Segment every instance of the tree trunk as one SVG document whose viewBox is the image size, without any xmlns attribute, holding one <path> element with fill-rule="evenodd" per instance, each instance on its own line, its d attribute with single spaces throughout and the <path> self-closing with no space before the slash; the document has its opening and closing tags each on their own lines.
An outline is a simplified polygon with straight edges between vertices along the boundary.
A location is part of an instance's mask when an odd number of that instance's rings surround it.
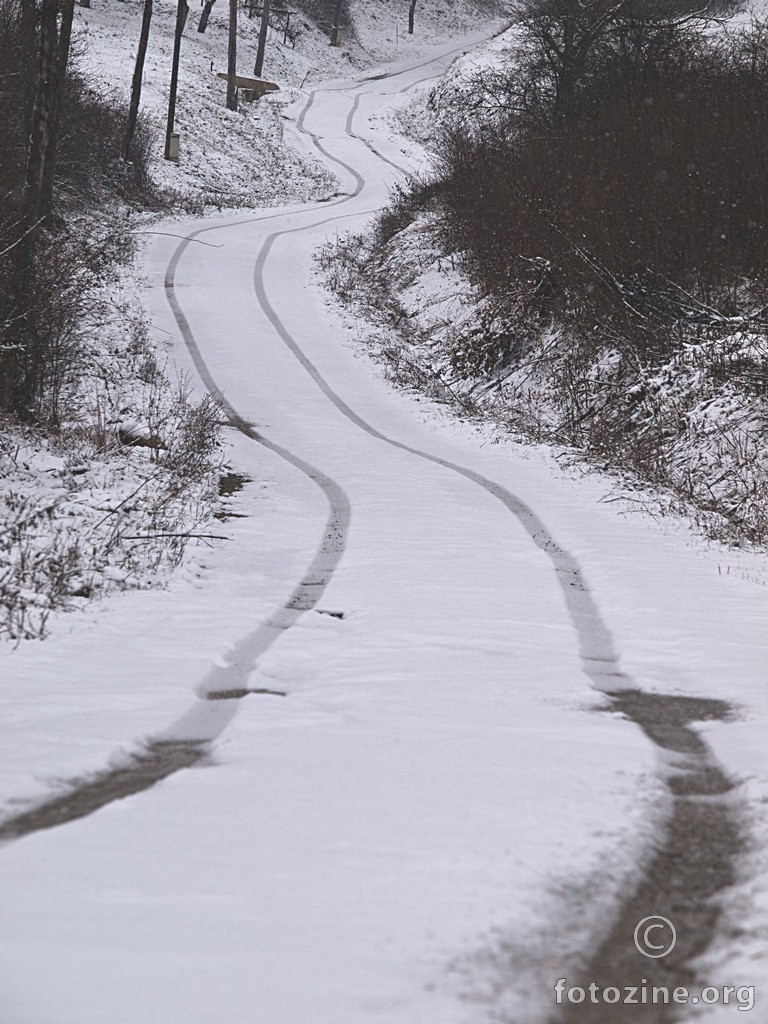
<svg viewBox="0 0 768 1024">
<path fill-rule="evenodd" d="M 198 33 L 204 33 L 207 27 L 211 11 L 216 0 L 205 0 L 197 29 Z"/>
<path fill-rule="evenodd" d="M 39 59 L 34 104 L 31 119 L 24 186 L 22 192 L 21 234 L 15 253 L 14 304 L 19 318 L 26 326 L 23 346 L 14 353 L 12 379 L 0 395 L 3 406 L 15 409 L 19 414 L 27 410 L 37 391 L 44 371 L 43 358 L 33 327 L 28 323 L 28 314 L 33 305 L 34 275 L 39 225 L 49 218 L 52 210 L 54 178 L 59 116 L 68 62 L 75 0 L 61 0 L 61 10 L 58 0 L 43 0 L 39 24 Z M 21 14 L 26 21 L 25 31 L 34 31 L 34 12 L 25 4 Z M 30 41 L 24 41 L 25 49 L 31 49 Z"/>
<path fill-rule="evenodd" d="M 238 92 L 236 78 L 237 50 L 237 26 L 238 0 L 230 0 L 228 46 L 228 69 L 226 106 L 230 110 L 237 111 Z"/>
<path fill-rule="evenodd" d="M 414 34 L 414 28 L 415 14 L 416 4 L 417 0 L 410 0 L 409 17 L 409 26 L 408 30 L 409 34 Z"/>
<path fill-rule="evenodd" d="M 54 71 L 55 75 L 49 121 L 48 150 L 44 164 L 40 213 L 43 218 L 49 218 L 52 210 L 54 189 L 54 179 L 56 164 L 61 103 L 64 89 L 70 49 L 75 0 L 63 0 L 61 10 L 61 21 L 55 53 Z"/>
<path fill-rule="evenodd" d="M 166 134 L 165 149 L 164 155 L 167 160 L 171 159 L 171 136 L 174 130 L 180 56 L 181 40 L 188 12 L 188 5 L 186 0 L 177 0 L 177 9 L 173 51 Z"/>
<path fill-rule="evenodd" d="M 53 104 L 53 93 L 56 82 L 56 52 L 58 39 L 57 22 L 57 0 L 43 0 L 40 21 L 39 64 L 33 116 L 27 155 L 26 178 L 24 188 L 25 231 L 32 231 L 40 218 L 45 168 L 49 150 L 51 117 Z"/>
<path fill-rule="evenodd" d="M 254 73 L 257 78 L 261 76 L 263 67 L 266 42 L 268 32 L 269 24 L 270 0 L 263 0 L 262 15 Z"/>
<path fill-rule="evenodd" d="M 39 49 L 37 35 L 37 10 L 35 0 L 21 0 L 20 8 L 21 12 L 22 54 L 24 85 L 24 114 L 25 136 L 28 142 L 32 130 L 37 83 L 39 72 Z"/>
<path fill-rule="evenodd" d="M 153 10 L 153 0 L 144 0 L 143 16 L 133 78 L 128 118 L 123 153 L 123 159 L 127 162 L 130 157 L 130 149 L 136 125 L 140 103 L 145 59 L 147 49 Z"/>
</svg>

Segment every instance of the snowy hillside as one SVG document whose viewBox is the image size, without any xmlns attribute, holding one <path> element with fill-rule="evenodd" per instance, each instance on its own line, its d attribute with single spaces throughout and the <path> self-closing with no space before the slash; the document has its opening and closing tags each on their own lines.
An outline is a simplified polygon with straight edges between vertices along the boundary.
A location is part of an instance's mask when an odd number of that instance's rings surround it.
<svg viewBox="0 0 768 1024">
<path fill-rule="evenodd" d="M 3 1024 L 727 1024 L 762 1001 L 768 975 L 768 585 L 767 553 L 707 541 L 682 518 L 640 514 L 559 447 L 517 439 L 488 418 L 504 400 L 512 331 L 440 217 L 455 193 L 429 182 L 437 107 L 471 114 L 471 73 L 498 66 L 509 36 L 476 53 L 499 24 L 485 17 L 465 36 L 467 7 L 418 0 L 416 37 L 405 40 L 384 0 L 360 4 L 342 49 L 327 46 L 328 0 L 307 0 L 321 27 L 304 22 L 294 48 L 272 36 L 266 70 L 282 91 L 235 113 L 223 109 L 224 0 L 218 0 L 205 36 L 189 21 L 182 51 L 179 166 L 155 158 L 154 174 L 176 201 L 149 212 L 103 189 L 73 211 L 67 189 L 43 241 L 115 229 L 120 258 L 74 263 L 87 285 L 71 332 L 49 350 L 53 384 L 0 420 L 0 944 Z M 715 344 L 687 345 L 647 376 L 638 407 L 655 395 L 676 409 L 695 392 L 703 401 L 732 369 L 761 388 L 762 339 L 718 320 Z M 124 92 L 132 64 L 139 0 L 93 0 L 77 21 L 93 80 Z M 545 364 L 569 354 L 539 308 L 551 294 L 543 287 L 515 324 L 547 349 L 522 351 L 535 410 L 557 402 Z M 146 111 L 162 134 L 173 4 L 160 0 L 147 70 Z M 616 384 L 612 348 L 590 320 L 599 353 L 586 395 Z M 710 402 L 692 427 L 717 428 L 741 407 Z M 487 195 L 511 176 L 492 172 L 465 202 Z M 240 51 L 252 60 L 256 23 L 243 19 Z M 478 234 L 491 240 L 506 208 L 497 203 Z M 23 346 L 0 319 L 13 343 L 0 350 L 0 373 Z M 648 938 L 662 920 L 673 934 L 662 948 Z M 506 299 L 512 245 L 499 246 Z M 36 251 L 22 271 L 56 271 Z M 465 135 L 458 157 L 485 140 Z"/>
<path fill-rule="evenodd" d="M 348 241 L 327 257 L 337 294 L 358 297 L 370 320 L 386 332 L 373 344 L 390 363 L 394 379 L 439 395 L 468 414 L 485 416 L 523 435 L 585 451 L 599 467 L 627 472 L 644 482 L 664 487 L 661 507 L 683 509 L 715 537 L 763 544 L 768 536 L 768 407 L 765 396 L 768 353 L 762 284 L 749 285 L 746 270 L 734 271 L 734 284 L 717 292 L 717 283 L 696 291 L 693 271 L 676 285 L 668 272 L 656 272 L 633 255 L 632 230 L 649 217 L 640 182 L 630 191 L 638 197 L 635 225 L 628 225 L 625 249 L 605 247 L 622 271 L 599 266 L 586 240 L 621 172 L 606 161 L 606 177 L 596 184 L 595 209 L 586 211 L 577 242 L 525 237 L 525 212 L 519 213 L 521 234 L 494 240 L 499 277 L 498 288 L 485 279 L 474 254 L 459 245 L 461 213 L 446 214 L 445 179 L 398 197 L 376 233 Z M 455 156 L 457 190 L 466 171 L 462 164 L 471 146 L 505 133 L 510 113 L 522 102 L 518 90 L 521 31 L 517 25 L 456 60 L 441 79 L 406 97 L 390 114 L 391 126 L 423 144 L 448 129 L 454 149 L 442 151 L 443 165 Z M 557 291 L 570 248 L 585 265 L 584 295 L 597 294 L 609 279 L 620 294 L 659 294 L 657 310 L 638 314 L 638 320 L 654 315 L 650 352 L 632 350 L 632 324 L 603 320 L 604 312 L 580 313 L 589 300 L 575 293 L 553 301 L 554 318 L 540 292 Z M 765 27 L 741 13 L 724 24 L 707 25 L 705 34 L 721 43 L 734 66 L 759 51 L 765 62 Z M 540 208 L 556 239 L 571 239 L 573 233 L 549 207 L 554 189 L 537 193 L 528 179 L 518 186 L 521 210 Z M 705 272 L 718 282 L 729 273 L 727 238 L 740 239 L 756 228 L 761 211 L 744 225 L 719 227 L 722 252 L 712 256 Z M 735 182 L 725 189 L 719 206 L 741 207 L 746 201 L 746 183 L 722 172 L 721 179 Z M 488 202 L 487 220 L 475 237 L 494 238 L 496 213 L 505 200 L 501 186 Z M 660 216 L 655 238 L 682 236 L 686 218 L 671 226 L 672 204 Z M 715 142 L 692 151 L 682 162 L 699 173 Z M 683 184 L 676 208 L 696 209 L 696 192 Z M 655 174 L 664 189 L 672 156 L 665 152 Z M 463 237 L 472 237 L 471 220 L 481 217 L 482 200 L 467 221 Z M 717 191 L 715 171 L 700 196 Z M 488 176 L 503 182 L 505 169 L 496 166 Z M 687 223 L 707 223 L 703 209 Z M 469 191 L 483 195 L 482 177 Z M 442 205 L 428 199 L 435 192 L 443 195 Z M 640 132 L 639 151 L 649 147 Z M 594 175 L 575 191 L 583 194 Z M 516 192 L 511 169 L 509 194 Z"/>
<path fill-rule="evenodd" d="M 137 268 L 105 268 L 103 283 L 93 280 L 87 316 L 73 327 L 81 374 L 67 375 L 65 421 L 51 435 L 8 423 L 0 449 L 0 519 L 3 527 L 0 548 L 2 604 L 0 635 L 15 639 L 44 635 L 54 624 L 54 611 L 85 607 L 90 600 L 116 590 L 161 585 L 181 557 L 186 533 L 198 533 L 213 510 L 220 455 L 214 428 L 215 411 L 189 401 L 187 380 L 180 379 L 165 336 L 156 332 L 141 306 Z M 438 21 L 445 36 L 466 27 L 470 17 L 460 4 L 448 14 L 438 3 L 421 4 L 416 35 L 393 34 L 383 3 L 359 5 L 355 33 L 342 50 L 329 46 L 327 36 L 307 17 L 296 17 L 291 25 L 295 47 L 274 29 L 268 38 L 267 73 L 281 83 L 281 91 L 231 113 L 224 106 L 225 84 L 214 74 L 225 62 L 227 29 L 221 0 L 204 34 L 196 32 L 198 11 L 190 11 L 183 46 L 176 126 L 182 137 L 180 164 L 172 164 L 162 158 L 174 12 L 173 0 L 156 2 L 145 72 L 142 107 L 156 135 L 151 171 L 173 205 L 185 210 L 209 206 L 262 206 L 329 198 L 338 188 L 333 171 L 306 148 L 283 139 L 284 109 L 307 79 L 350 73 L 354 66 L 368 67 L 376 56 L 414 56 L 424 50 Z M 91 8 L 77 8 L 75 59 L 94 92 L 128 93 L 141 10 L 140 0 L 97 0 Z M 157 215 L 134 210 L 128 222 L 112 200 L 95 216 L 96 223 L 122 233 L 123 252 L 151 237 Z M 258 23 L 240 12 L 240 60 L 252 62 Z M 76 222 L 83 233 L 94 230 L 84 209 Z"/>
<path fill-rule="evenodd" d="M 199 9 L 191 7 L 182 44 L 176 126 L 181 138 L 181 155 L 178 167 L 162 159 L 176 7 L 174 0 L 156 0 L 144 77 L 142 109 L 157 133 L 152 172 L 159 183 L 180 193 L 184 201 L 227 206 L 251 206 L 326 196 L 334 191 L 333 177 L 317 162 L 299 157 L 292 148 L 283 144 L 282 108 L 298 96 L 298 89 L 328 78 L 344 77 L 361 68 L 416 56 L 444 40 L 461 37 L 480 25 L 499 26 L 503 23 L 470 0 L 448 3 L 443 0 L 420 0 L 414 36 L 407 34 L 407 2 L 396 8 L 382 0 L 355 3 L 353 26 L 339 48 L 329 46 L 329 27 L 321 12 L 322 31 L 309 12 L 294 14 L 288 26 L 291 35 L 284 35 L 285 16 L 273 15 L 262 77 L 280 84 L 280 91 L 253 104 L 242 102 L 237 113 L 225 109 L 226 83 L 216 76 L 227 68 L 227 3 L 221 0 L 214 4 L 206 32 L 198 33 Z M 142 0 L 94 0 L 91 9 L 78 8 L 75 40 L 94 87 L 125 95 L 129 92 L 141 18 Z M 252 76 L 261 19 L 241 8 L 238 26 L 238 74 Z"/>
</svg>

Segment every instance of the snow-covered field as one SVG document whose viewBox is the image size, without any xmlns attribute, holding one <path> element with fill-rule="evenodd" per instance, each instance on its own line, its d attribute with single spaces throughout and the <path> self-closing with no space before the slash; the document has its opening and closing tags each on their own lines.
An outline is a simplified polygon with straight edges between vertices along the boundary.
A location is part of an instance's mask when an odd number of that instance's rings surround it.
<svg viewBox="0 0 768 1024">
<path fill-rule="evenodd" d="M 735 796 L 751 843 L 702 976 L 712 985 L 767 985 L 768 896 L 764 807 L 768 799 L 766 676 L 768 590 L 765 556 L 711 546 L 680 523 L 632 514 L 605 499 L 605 483 L 563 468 L 547 448 L 514 444 L 486 428 L 456 421 L 425 399 L 391 389 L 359 345 L 361 329 L 338 310 L 311 272 L 316 245 L 380 207 L 397 172 L 354 135 L 368 139 L 388 161 L 412 168 L 426 157 L 415 144 L 384 132 L 382 114 L 400 91 L 447 66 L 450 56 L 420 68 L 426 54 L 387 78 L 320 90 L 288 111 L 297 160 L 309 160 L 314 132 L 341 180 L 338 202 L 177 222 L 147 242 L 145 293 L 152 329 L 172 342 L 177 364 L 226 399 L 228 462 L 251 481 L 227 503 L 230 516 L 215 527 L 227 540 L 195 550 L 168 590 L 122 595 L 55 622 L 50 640 L 2 653 L 0 797 L 7 814 L 125 756 L 148 737 L 214 740 L 206 761 L 81 819 L 26 836 L 2 848 L 2 1015 L 13 1024 L 201 1024 L 215 1018 L 231 1024 L 445 1024 L 497 1020 L 544 1024 L 554 1009 L 554 983 L 584 963 L 659 842 L 670 803 L 651 744 L 594 686 L 600 657 L 628 683 L 650 692 L 718 698 L 734 703 L 735 721 L 698 726 L 727 772 L 742 781 Z M 533 540 L 528 521 L 478 482 L 482 477 L 535 512 L 560 554 Z M 199 699 L 213 683 L 273 691 L 230 702 Z M 577 595 L 564 586 L 556 559 L 579 562 Z M 291 608 L 296 584 L 321 587 L 320 599 Z"/>
</svg>

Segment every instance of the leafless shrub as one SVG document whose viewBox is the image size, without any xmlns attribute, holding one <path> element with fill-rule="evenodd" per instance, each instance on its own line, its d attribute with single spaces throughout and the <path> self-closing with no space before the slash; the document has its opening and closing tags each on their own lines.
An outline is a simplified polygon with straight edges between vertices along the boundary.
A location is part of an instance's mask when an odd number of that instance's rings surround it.
<svg viewBox="0 0 768 1024">
<path fill-rule="evenodd" d="M 757 21 L 750 30 L 715 37 L 688 23 L 650 23 L 633 19 L 629 8 L 595 40 L 589 34 L 602 6 L 556 0 L 536 7 L 521 64 L 489 73 L 500 91 L 501 112 L 493 126 L 474 136 L 464 123 L 447 130 L 442 145 L 442 171 L 433 185 L 445 213 L 446 248 L 472 252 L 480 281 L 501 296 L 511 287 L 529 285 L 532 261 L 548 267 L 552 315 L 631 322 L 636 344 L 656 343 L 678 319 L 700 319 L 706 305 L 731 314 L 751 299 L 753 309 L 765 300 L 760 291 L 743 283 L 758 279 L 766 258 L 766 194 L 762 185 L 768 165 L 768 145 L 762 145 L 768 101 L 765 26 Z M 563 51 L 571 9 L 592 14 L 582 33 L 593 43 L 581 57 Z"/>
<path fill-rule="evenodd" d="M 360 281 L 370 264 L 372 248 L 363 235 L 347 233 L 320 247 L 316 255 L 317 265 L 323 273 L 326 281 L 334 292 L 343 297 L 351 298 L 357 291 Z"/>
<path fill-rule="evenodd" d="M 78 607 L 91 598 L 116 590 L 158 585 L 165 573 L 179 563 L 187 546 L 211 518 L 217 499 L 216 485 L 221 464 L 219 407 L 209 398 L 194 402 L 187 382 L 181 379 L 171 387 L 161 368 L 139 391 L 124 378 L 122 394 L 116 366 L 113 387 L 94 400 L 91 414 L 63 427 L 42 450 L 50 465 L 43 480 L 32 468 L 40 450 L 40 436 L 7 424 L 0 453 L 0 476 L 20 484 L 0 489 L 0 638 L 25 639 L 44 637 L 52 611 Z M 120 424 L 132 424 L 135 434 L 121 433 Z M 160 432 L 152 444 L 150 428 Z M 138 422 L 147 428 L 139 433 Z"/>
<path fill-rule="evenodd" d="M 767 324 L 765 282 L 768 263 L 768 29 L 759 19 L 743 29 L 709 32 L 686 16 L 650 19 L 635 6 L 550 0 L 528 8 L 533 22 L 542 13 L 596 17 L 609 8 L 621 14 L 593 35 L 571 80 L 559 78 L 564 26 L 539 21 L 540 36 L 529 31 L 516 64 L 479 75 L 482 132 L 466 117 L 446 124 L 436 175 L 398 190 L 368 238 L 345 240 L 324 258 L 334 288 L 359 306 L 381 330 L 375 344 L 393 379 L 469 410 L 481 409 L 535 437 L 575 447 L 599 465 L 623 470 L 663 488 L 719 536 L 762 543 L 768 538 Z M 438 223 L 440 251 L 467 275 L 466 292 L 475 295 L 476 316 L 455 330 L 441 329 L 438 342 L 420 332 L 417 313 L 405 314 L 397 292 L 420 273 L 414 240 L 423 223 Z M 560 55 L 544 52 L 547 32 Z"/>
<path fill-rule="evenodd" d="M 429 208 L 437 192 L 436 182 L 423 175 L 412 175 L 405 184 L 397 183 L 390 193 L 389 202 L 377 215 L 374 221 L 373 238 L 374 245 L 379 246 L 385 245 L 392 237 L 413 222 L 418 214 Z"/>
</svg>

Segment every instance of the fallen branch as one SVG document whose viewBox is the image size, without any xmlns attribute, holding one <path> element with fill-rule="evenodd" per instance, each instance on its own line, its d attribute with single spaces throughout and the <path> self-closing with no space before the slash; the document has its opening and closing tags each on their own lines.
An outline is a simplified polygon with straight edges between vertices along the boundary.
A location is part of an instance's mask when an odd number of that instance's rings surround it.
<svg viewBox="0 0 768 1024">
<path fill-rule="evenodd" d="M 221 535 L 202 534 L 190 533 L 155 533 L 147 535 L 123 535 L 122 540 L 152 540 L 158 538 L 192 539 L 209 539 L 228 540 L 228 537 Z"/>
</svg>

